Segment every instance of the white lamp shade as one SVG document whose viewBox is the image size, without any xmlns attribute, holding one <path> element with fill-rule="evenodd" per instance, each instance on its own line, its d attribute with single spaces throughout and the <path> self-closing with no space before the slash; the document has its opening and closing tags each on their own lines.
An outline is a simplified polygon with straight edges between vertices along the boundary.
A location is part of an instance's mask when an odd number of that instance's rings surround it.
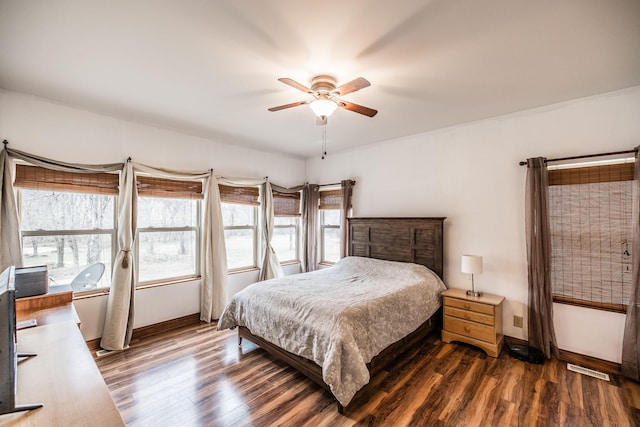
<svg viewBox="0 0 640 427">
<path fill-rule="evenodd" d="M 323 117 L 321 116 L 329 117 L 338 107 L 336 103 L 330 100 L 326 99 L 319 99 L 312 101 L 309 105 L 312 110 L 317 117 Z"/>
<path fill-rule="evenodd" d="M 483 273 L 483 267 L 482 256 L 472 255 L 462 255 L 461 266 L 461 270 L 463 273 L 478 274 Z"/>
</svg>

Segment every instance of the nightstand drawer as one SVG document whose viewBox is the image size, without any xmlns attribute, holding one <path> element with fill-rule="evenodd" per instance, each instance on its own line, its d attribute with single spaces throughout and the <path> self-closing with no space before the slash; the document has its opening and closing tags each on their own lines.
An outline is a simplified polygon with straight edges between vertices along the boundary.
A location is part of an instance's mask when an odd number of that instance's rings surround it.
<svg viewBox="0 0 640 427">
<path fill-rule="evenodd" d="M 454 307 L 475 312 L 487 314 L 493 316 L 494 314 L 494 307 L 491 305 L 453 298 L 444 298 L 444 306 Z"/>
<path fill-rule="evenodd" d="M 484 324 L 494 326 L 494 316 L 492 315 L 485 314 L 472 311 L 466 311 L 462 309 L 451 307 L 447 305 L 444 308 L 444 315 L 450 316 Z"/>
<path fill-rule="evenodd" d="M 496 333 L 493 326 L 484 325 L 445 315 L 444 318 L 444 330 L 483 341 L 490 342 L 495 342 L 496 337 Z"/>
</svg>

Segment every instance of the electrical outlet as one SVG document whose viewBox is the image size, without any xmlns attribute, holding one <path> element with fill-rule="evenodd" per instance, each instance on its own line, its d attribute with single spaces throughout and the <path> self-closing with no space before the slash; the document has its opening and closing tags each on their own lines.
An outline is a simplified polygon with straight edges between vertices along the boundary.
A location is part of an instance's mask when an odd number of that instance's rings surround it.
<svg viewBox="0 0 640 427">
<path fill-rule="evenodd" d="M 513 318 L 513 325 L 514 327 L 523 328 L 523 317 L 514 315 Z"/>
</svg>

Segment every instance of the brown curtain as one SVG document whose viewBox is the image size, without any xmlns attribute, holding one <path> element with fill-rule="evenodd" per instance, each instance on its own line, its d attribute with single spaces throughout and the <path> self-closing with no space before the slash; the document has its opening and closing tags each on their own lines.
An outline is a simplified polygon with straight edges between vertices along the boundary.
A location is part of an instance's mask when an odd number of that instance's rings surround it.
<svg viewBox="0 0 640 427">
<path fill-rule="evenodd" d="M 637 308 L 640 303 L 640 182 L 640 158 L 637 151 L 634 170 L 633 211 L 633 233 L 632 256 L 632 290 L 627 309 L 623 342 L 622 361 L 622 374 L 636 381 L 640 381 L 640 310 Z M 640 146 L 635 149 L 640 149 Z"/>
<path fill-rule="evenodd" d="M 315 184 L 305 184 L 302 196 L 302 216 L 304 241 L 303 246 L 303 255 L 304 271 L 308 272 L 318 269 L 318 252 L 317 248 L 318 242 L 318 223 L 319 201 L 319 185 Z"/>
<path fill-rule="evenodd" d="M 348 244 L 349 231 L 347 218 L 349 217 L 351 208 L 352 189 L 355 182 L 351 180 L 343 180 L 341 183 L 341 203 L 340 207 L 341 221 L 341 259 L 347 256 L 349 252 L 348 248 L 349 242 Z"/>
<path fill-rule="evenodd" d="M 541 350 L 547 358 L 551 358 L 552 353 L 557 356 L 557 345 L 554 328 L 552 291 L 550 278 L 551 262 L 550 231 L 548 213 L 548 175 L 544 157 L 527 159 L 526 196 L 526 205 L 525 209 L 526 221 L 526 235 L 528 270 L 529 305 L 528 316 L 528 337 L 529 346 Z"/>
</svg>

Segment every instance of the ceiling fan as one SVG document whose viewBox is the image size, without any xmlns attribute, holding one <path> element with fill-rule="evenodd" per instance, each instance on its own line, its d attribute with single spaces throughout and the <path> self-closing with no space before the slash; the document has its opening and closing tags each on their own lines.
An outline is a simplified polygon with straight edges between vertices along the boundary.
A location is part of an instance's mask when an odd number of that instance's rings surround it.
<svg viewBox="0 0 640 427">
<path fill-rule="evenodd" d="M 341 97 L 364 88 L 370 86 L 370 82 L 361 77 L 355 79 L 336 88 L 336 79 L 328 75 L 318 75 L 313 78 L 311 84 L 311 88 L 305 86 L 289 78 L 280 78 L 279 81 L 308 94 L 312 96 L 310 99 L 270 108 L 268 110 L 273 112 L 302 105 L 308 104 L 317 117 L 317 125 L 323 125 L 327 123 L 327 117 L 331 115 L 338 107 L 359 113 L 369 117 L 373 117 L 377 114 L 377 110 L 343 100 Z"/>
</svg>

